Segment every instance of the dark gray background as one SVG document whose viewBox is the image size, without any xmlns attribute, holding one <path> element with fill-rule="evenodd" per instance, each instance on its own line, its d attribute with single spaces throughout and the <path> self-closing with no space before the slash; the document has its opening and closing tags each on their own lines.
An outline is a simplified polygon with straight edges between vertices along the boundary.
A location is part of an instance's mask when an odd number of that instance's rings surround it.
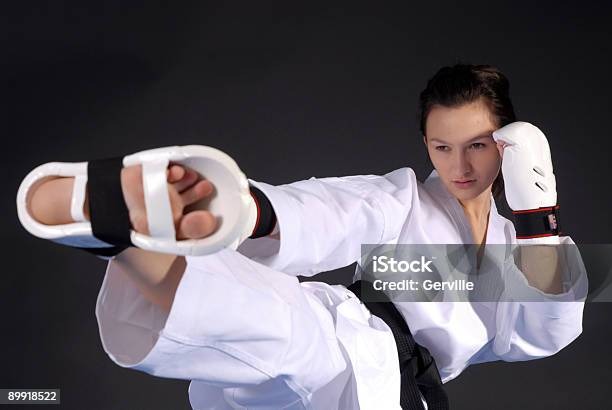
<svg viewBox="0 0 612 410">
<path fill-rule="evenodd" d="M 498 65 L 508 76 L 518 116 L 539 126 L 549 137 L 566 231 L 579 243 L 605 243 L 610 225 L 608 177 L 612 144 L 609 137 L 611 13 L 608 5 L 584 1 L 569 5 L 551 1 L 521 4 L 514 2 L 404 2 L 402 8 L 378 5 L 336 7 L 288 2 L 278 4 L 202 2 L 156 5 L 131 2 L 55 2 L 2 9 L 1 24 L 2 132 L 4 147 L 3 173 L 9 179 L 0 205 L 3 217 L 2 246 L 4 257 L 0 303 L 2 322 L 0 388 L 62 388 L 62 409 L 173 409 L 188 408 L 187 382 L 158 378 L 115 366 L 102 350 L 93 309 L 106 264 L 90 255 L 30 237 L 19 225 L 14 202 L 19 182 L 32 167 L 48 161 L 78 161 L 130 153 L 148 148 L 178 144 L 207 144 L 221 149 L 233 156 L 250 178 L 275 184 L 316 177 L 387 172 L 408 165 L 423 179 L 431 171 L 415 120 L 418 94 L 438 68 L 458 61 Z M 585 307 L 584 332 L 574 343 L 553 357 L 525 363 L 496 363 L 473 366 L 447 385 L 453 409 L 608 409 L 612 305 L 594 302 Z M 353 271 L 350 267 L 315 278 L 335 283 L 346 283 Z"/>
</svg>

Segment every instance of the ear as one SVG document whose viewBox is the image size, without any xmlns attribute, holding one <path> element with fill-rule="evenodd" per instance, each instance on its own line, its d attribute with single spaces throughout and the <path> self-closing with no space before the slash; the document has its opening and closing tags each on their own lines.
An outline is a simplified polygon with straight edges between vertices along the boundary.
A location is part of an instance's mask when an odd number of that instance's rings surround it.
<svg viewBox="0 0 612 410">
<path fill-rule="evenodd" d="M 425 135 L 423 135 L 423 141 L 426 147 L 427 147 L 427 139 Z"/>
</svg>

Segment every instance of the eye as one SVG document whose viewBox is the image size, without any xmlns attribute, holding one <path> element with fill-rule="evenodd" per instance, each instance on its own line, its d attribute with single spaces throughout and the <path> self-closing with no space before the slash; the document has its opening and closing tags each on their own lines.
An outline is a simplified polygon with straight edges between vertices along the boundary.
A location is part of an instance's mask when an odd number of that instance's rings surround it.
<svg viewBox="0 0 612 410">
<path fill-rule="evenodd" d="M 471 147 L 475 149 L 481 149 L 485 147 L 486 145 L 482 143 L 475 143 L 471 144 Z"/>
<path fill-rule="evenodd" d="M 448 146 L 439 145 L 441 146 L 436 146 L 435 149 L 439 151 L 447 151 Z"/>
</svg>

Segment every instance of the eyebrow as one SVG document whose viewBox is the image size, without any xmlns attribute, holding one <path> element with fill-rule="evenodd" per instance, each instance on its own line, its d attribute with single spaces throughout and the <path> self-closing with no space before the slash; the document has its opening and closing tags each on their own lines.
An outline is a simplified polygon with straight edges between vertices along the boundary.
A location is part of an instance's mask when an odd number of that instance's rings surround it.
<svg viewBox="0 0 612 410">
<path fill-rule="evenodd" d="M 484 138 L 491 137 L 492 133 L 493 132 L 486 132 L 482 134 L 468 140 L 467 143 L 468 143 Z M 442 143 L 447 144 L 447 142 L 437 138 L 431 138 L 430 141 L 434 141 Z"/>
</svg>

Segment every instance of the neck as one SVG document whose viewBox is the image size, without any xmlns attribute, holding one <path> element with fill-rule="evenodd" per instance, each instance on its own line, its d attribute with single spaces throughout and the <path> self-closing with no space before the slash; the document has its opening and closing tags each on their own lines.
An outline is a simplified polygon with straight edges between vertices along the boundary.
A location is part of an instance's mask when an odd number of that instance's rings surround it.
<svg viewBox="0 0 612 410">
<path fill-rule="evenodd" d="M 486 220 L 488 216 L 491 206 L 490 199 L 491 191 L 489 190 L 484 190 L 481 194 L 474 198 L 469 200 L 459 200 L 459 201 L 463 208 L 465 213 L 468 218 L 473 219 L 480 221 Z"/>
</svg>

